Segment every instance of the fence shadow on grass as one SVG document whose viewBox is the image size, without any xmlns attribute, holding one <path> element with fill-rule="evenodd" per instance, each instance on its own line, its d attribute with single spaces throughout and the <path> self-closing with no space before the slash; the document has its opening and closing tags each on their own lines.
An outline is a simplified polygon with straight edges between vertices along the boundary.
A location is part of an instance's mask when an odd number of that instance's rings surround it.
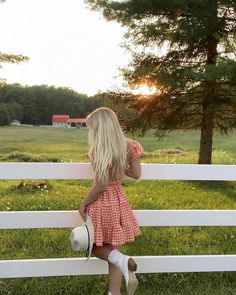
<svg viewBox="0 0 236 295">
<path fill-rule="evenodd" d="M 231 181 L 198 181 L 193 180 L 189 181 L 186 181 L 190 184 L 193 184 L 200 189 L 205 191 L 214 192 L 219 192 L 223 195 L 234 201 L 236 201 L 236 182 Z"/>
</svg>

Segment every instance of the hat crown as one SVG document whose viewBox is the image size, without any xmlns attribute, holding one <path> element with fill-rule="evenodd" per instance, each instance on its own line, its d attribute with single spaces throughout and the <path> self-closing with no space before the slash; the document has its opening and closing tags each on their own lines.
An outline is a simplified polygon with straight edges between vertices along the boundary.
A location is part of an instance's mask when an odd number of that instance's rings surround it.
<svg viewBox="0 0 236 295">
<path fill-rule="evenodd" d="M 73 251 L 81 251 L 83 250 L 87 251 L 89 243 L 88 242 L 88 233 L 87 228 L 85 225 L 81 225 L 81 226 L 74 228 L 71 233 L 70 238 L 71 243 Z"/>
<path fill-rule="evenodd" d="M 88 214 L 85 222 L 81 218 L 82 225 L 79 226 L 75 228 L 71 231 L 70 238 L 71 245 L 73 250 L 76 251 L 86 251 L 87 262 L 91 255 L 93 247 L 94 235 L 94 230 L 92 221 L 89 215 Z"/>
</svg>

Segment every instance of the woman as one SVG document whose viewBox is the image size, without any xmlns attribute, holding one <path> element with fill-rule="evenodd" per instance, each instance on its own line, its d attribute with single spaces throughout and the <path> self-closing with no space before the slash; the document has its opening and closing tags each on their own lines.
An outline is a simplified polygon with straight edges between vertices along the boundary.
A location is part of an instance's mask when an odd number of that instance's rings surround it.
<svg viewBox="0 0 236 295">
<path fill-rule="evenodd" d="M 121 186 L 121 182 L 125 174 L 130 177 L 136 179 L 140 178 L 141 172 L 140 157 L 143 152 L 143 148 L 137 141 L 125 138 L 118 120 L 114 112 L 110 109 L 104 107 L 95 110 L 88 116 L 86 122 L 89 129 L 89 140 L 90 148 L 89 155 L 95 174 L 95 179 L 91 188 L 88 194 L 81 204 L 79 211 L 84 221 L 87 213 L 91 217 L 94 227 L 94 236 L 93 255 L 101 259 L 108 261 L 109 271 L 109 295 L 120 295 L 120 291 L 122 279 L 122 274 L 124 275 L 128 294 L 130 295 L 134 294 L 138 284 L 134 271 L 138 268 L 133 258 L 123 254 L 118 249 L 126 243 L 134 241 L 136 236 L 141 234 L 139 226 L 128 201 Z"/>
</svg>

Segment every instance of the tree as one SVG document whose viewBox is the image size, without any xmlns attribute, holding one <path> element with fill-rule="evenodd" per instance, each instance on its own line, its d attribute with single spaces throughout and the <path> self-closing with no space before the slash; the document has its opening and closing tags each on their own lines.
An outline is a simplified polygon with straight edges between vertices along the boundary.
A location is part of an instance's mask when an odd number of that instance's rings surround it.
<svg viewBox="0 0 236 295">
<path fill-rule="evenodd" d="M 30 59 L 27 56 L 19 55 L 8 54 L 0 52 L 0 68 L 2 68 L 2 63 L 15 63 L 19 64 L 19 63 L 24 61 L 28 61 Z M 0 85 L 6 81 L 4 79 L 0 79 Z"/>
<path fill-rule="evenodd" d="M 1 103 L 0 106 L 0 126 L 9 125 L 10 121 L 10 119 L 7 109 L 6 105 L 3 103 Z"/>
<path fill-rule="evenodd" d="M 24 61 L 28 61 L 30 59 L 27 56 L 19 55 L 8 54 L 0 52 L 0 68 L 2 68 L 1 63 L 17 63 L 17 64 Z M 0 85 L 6 81 L 4 79 L 0 79 Z M 0 4 L 5 2 L 7 0 L 0 0 Z"/>
<path fill-rule="evenodd" d="M 125 92 L 111 92 L 107 94 L 114 100 L 126 103 L 133 111 L 134 116 L 126 120 L 129 130 L 140 130 L 144 133 L 148 128 L 154 128 L 161 132 L 169 132 L 175 129 L 201 129 L 201 134 L 198 164 L 210 164 L 212 160 L 212 147 L 213 131 L 226 134 L 236 126 L 236 63 L 235 59 L 236 45 L 236 0 L 129 0 L 125 1 L 91 0 L 85 0 L 93 10 L 101 11 L 107 20 L 115 20 L 128 29 L 125 35 L 126 41 L 126 48 L 132 53 L 132 60 L 128 67 L 122 73 L 130 86 L 145 83 L 156 86 L 160 90 L 158 94 L 147 97 L 142 97 Z M 167 49 L 161 53 L 159 49 L 165 47 Z"/>
<path fill-rule="evenodd" d="M 18 103 L 16 102 L 12 102 L 14 103 L 7 103 L 5 104 L 7 111 L 9 115 L 10 120 L 17 120 L 21 121 L 23 116 L 23 107 Z"/>
</svg>

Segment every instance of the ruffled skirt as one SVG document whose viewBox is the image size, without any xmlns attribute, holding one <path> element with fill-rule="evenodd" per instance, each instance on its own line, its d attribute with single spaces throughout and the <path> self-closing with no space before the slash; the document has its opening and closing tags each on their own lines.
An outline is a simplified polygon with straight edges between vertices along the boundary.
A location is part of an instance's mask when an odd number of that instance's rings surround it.
<svg viewBox="0 0 236 295">
<path fill-rule="evenodd" d="M 115 181 L 110 184 L 105 192 L 94 202 L 88 205 L 86 210 L 88 215 L 91 217 L 93 223 L 94 229 L 94 244 L 98 246 L 102 246 L 104 244 L 109 244 L 113 246 L 120 246 L 126 243 L 134 241 L 136 236 L 139 236 L 141 233 L 140 228 L 129 203 L 127 199 L 119 181 Z M 91 190 L 95 184 L 94 183 Z"/>
</svg>

